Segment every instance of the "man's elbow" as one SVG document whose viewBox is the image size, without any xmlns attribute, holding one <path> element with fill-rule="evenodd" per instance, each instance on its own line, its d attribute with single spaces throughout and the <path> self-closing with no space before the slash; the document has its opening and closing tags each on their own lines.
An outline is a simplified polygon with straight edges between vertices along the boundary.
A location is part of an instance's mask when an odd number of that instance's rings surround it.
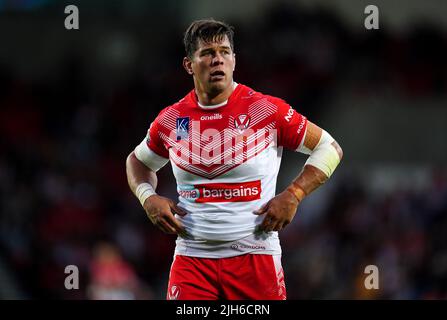
<svg viewBox="0 0 447 320">
<path fill-rule="evenodd" d="M 131 160 L 132 156 L 134 156 L 134 151 L 133 151 L 127 156 L 126 161 L 126 167 L 127 165 Z"/>
<path fill-rule="evenodd" d="M 343 156 L 343 151 L 339 144 L 335 140 L 332 142 L 332 146 L 334 147 L 338 154 L 340 161 L 342 160 Z"/>
</svg>

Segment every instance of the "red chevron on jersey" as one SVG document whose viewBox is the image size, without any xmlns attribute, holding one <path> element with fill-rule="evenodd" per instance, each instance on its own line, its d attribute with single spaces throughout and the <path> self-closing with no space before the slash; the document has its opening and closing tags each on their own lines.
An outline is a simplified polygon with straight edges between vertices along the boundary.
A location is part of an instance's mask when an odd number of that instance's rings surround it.
<svg viewBox="0 0 447 320">
<path fill-rule="evenodd" d="M 169 157 L 174 164 L 180 168 L 196 175 L 210 179 L 217 177 L 231 170 L 263 152 L 268 147 L 279 143 L 278 139 L 290 142 L 291 147 L 297 148 L 304 134 L 295 130 L 281 130 L 284 132 L 278 132 L 286 122 L 283 115 L 287 115 L 287 126 L 292 127 L 297 120 L 292 121 L 293 116 L 300 118 L 302 127 L 305 118 L 295 112 L 290 116 L 290 107 L 282 100 L 256 92 L 246 86 L 239 84 L 230 97 L 226 105 L 213 109 L 203 109 L 198 106 L 197 100 L 194 90 L 177 103 L 163 110 L 154 122 L 150 129 L 148 143 L 149 148 L 161 156 Z"/>
</svg>

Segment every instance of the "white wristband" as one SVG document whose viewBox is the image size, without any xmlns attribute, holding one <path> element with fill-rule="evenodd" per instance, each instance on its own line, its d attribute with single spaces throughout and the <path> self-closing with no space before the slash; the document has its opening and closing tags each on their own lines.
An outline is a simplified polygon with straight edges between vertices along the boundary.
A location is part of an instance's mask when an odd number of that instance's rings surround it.
<svg viewBox="0 0 447 320">
<path fill-rule="evenodd" d="M 143 207 L 144 205 L 144 203 L 147 198 L 155 194 L 156 194 L 151 184 L 147 183 L 142 183 L 138 185 L 136 189 L 136 195 L 140 202 Z"/>
</svg>

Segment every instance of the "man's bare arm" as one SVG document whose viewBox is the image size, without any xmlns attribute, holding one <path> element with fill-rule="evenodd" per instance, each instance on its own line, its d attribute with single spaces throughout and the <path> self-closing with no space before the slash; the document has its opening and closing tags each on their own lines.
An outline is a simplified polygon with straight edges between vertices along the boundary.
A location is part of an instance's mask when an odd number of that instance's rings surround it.
<svg viewBox="0 0 447 320">
<path fill-rule="evenodd" d="M 126 163 L 126 171 L 128 183 L 130 188 L 132 192 L 136 195 L 136 188 L 142 183 L 150 183 L 155 191 L 158 180 L 155 172 L 153 171 L 136 158 L 135 153 L 132 151 L 127 158 Z"/>
<path fill-rule="evenodd" d="M 185 230 L 179 221 L 175 218 L 173 213 L 183 216 L 187 214 L 181 209 L 170 199 L 154 194 L 143 201 L 142 205 L 152 223 L 164 232 L 170 234 L 184 234 Z M 155 191 L 157 184 L 157 178 L 156 173 L 144 164 L 136 157 L 134 152 L 131 152 L 127 158 L 126 163 L 126 173 L 129 186 L 133 193 L 138 197 L 137 192 L 137 188 L 142 184 L 149 183 Z"/>
<path fill-rule="evenodd" d="M 265 213 L 265 217 L 260 227 L 267 232 L 272 231 L 278 231 L 282 229 L 291 222 L 296 213 L 297 207 L 304 197 L 308 195 L 326 182 L 343 156 L 342 150 L 335 140 L 330 144 L 335 150 L 317 150 L 327 158 L 322 161 L 315 159 L 309 159 L 301 172 L 284 191 L 272 199 L 259 210 L 254 213 L 260 215 Z M 322 141 L 323 130 L 319 127 L 309 121 L 304 142 L 304 148 L 308 153 L 312 154 Z M 317 168 L 316 165 L 324 169 Z"/>
<path fill-rule="evenodd" d="M 300 202 L 306 195 L 308 195 L 316 189 L 326 182 L 332 172 L 326 173 L 311 164 L 306 164 L 303 169 L 297 177 L 287 189 L 288 191 L 293 192 Z M 304 146 L 311 151 L 315 149 L 320 141 L 323 131 L 321 128 L 309 121 L 305 139 Z M 334 140 L 331 144 L 338 156 L 338 159 L 332 160 L 337 162 L 341 161 L 343 154 L 342 150 L 338 143 Z"/>
</svg>

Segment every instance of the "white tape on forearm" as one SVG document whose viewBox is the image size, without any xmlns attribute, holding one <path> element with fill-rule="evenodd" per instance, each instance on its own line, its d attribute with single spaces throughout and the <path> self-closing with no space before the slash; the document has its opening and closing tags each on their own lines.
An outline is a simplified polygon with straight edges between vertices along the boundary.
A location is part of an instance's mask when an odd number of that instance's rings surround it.
<svg viewBox="0 0 447 320">
<path fill-rule="evenodd" d="M 147 183 L 142 183 L 138 185 L 136 189 L 136 195 L 140 202 L 143 207 L 144 205 L 144 203 L 147 198 L 155 194 L 157 194 L 156 193 L 151 184 Z"/>
<path fill-rule="evenodd" d="M 322 135 L 319 142 L 310 155 L 305 165 L 311 165 L 319 169 L 324 172 L 327 177 L 330 177 L 338 165 L 340 161 L 340 157 L 336 149 L 332 144 L 334 140 L 330 134 L 323 130 Z"/>
</svg>

